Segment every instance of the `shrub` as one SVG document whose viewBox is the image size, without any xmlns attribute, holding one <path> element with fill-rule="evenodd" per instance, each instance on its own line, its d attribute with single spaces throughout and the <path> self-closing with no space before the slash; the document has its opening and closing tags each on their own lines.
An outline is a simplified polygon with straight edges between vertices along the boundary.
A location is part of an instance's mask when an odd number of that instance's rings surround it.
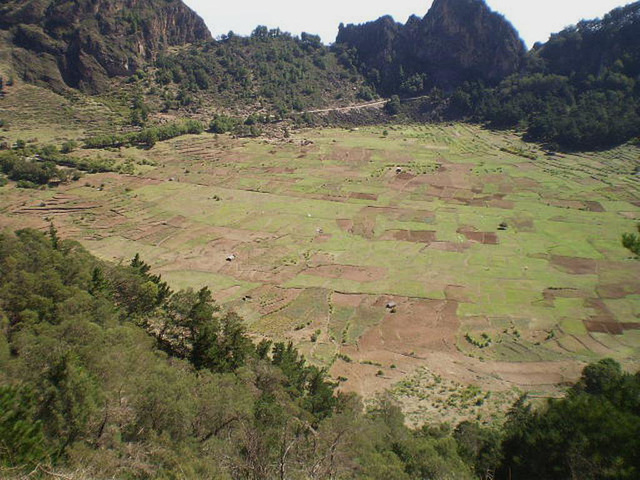
<svg viewBox="0 0 640 480">
<path fill-rule="evenodd" d="M 70 141 L 65 141 L 62 145 L 60 152 L 64 154 L 67 154 L 73 152 L 78 146 L 77 142 L 73 140 L 68 140 Z"/>
<path fill-rule="evenodd" d="M 398 95 L 393 95 L 390 99 L 385 105 L 385 111 L 390 115 L 396 115 L 400 112 L 401 104 L 400 99 Z"/>
<path fill-rule="evenodd" d="M 39 185 L 33 182 L 26 180 L 20 180 L 16 183 L 18 188 L 30 189 L 34 189 L 38 188 Z"/>
<path fill-rule="evenodd" d="M 240 123 L 239 119 L 222 114 L 216 114 L 209 124 L 209 131 L 213 133 L 223 134 L 232 131 Z"/>
</svg>

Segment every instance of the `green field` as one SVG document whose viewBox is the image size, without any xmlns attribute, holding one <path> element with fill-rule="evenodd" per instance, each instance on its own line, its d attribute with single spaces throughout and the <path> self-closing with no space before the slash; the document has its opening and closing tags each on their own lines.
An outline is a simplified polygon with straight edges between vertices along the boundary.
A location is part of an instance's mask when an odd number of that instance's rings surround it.
<svg viewBox="0 0 640 480">
<path fill-rule="evenodd" d="M 640 264 L 621 245 L 621 233 L 633 231 L 640 216 L 640 178 L 633 175 L 640 150 L 632 145 L 590 154 L 550 154 L 510 133 L 496 133 L 466 124 L 401 126 L 381 128 L 302 130 L 287 140 L 235 139 L 207 134 L 176 138 L 148 150 L 126 149 L 101 154 L 136 159 L 137 175 L 98 174 L 54 191 L 21 191 L 10 185 L 0 189 L 3 226 L 56 224 L 61 232 L 81 241 L 88 249 L 104 259 L 126 262 L 137 252 L 176 288 L 209 286 L 220 303 L 241 313 L 254 334 L 295 341 L 312 361 L 324 364 L 350 388 L 367 394 L 390 386 L 421 366 L 446 375 L 449 369 L 443 358 L 463 366 L 449 373 L 454 380 L 507 390 L 513 386 L 542 392 L 575 377 L 582 363 L 608 355 L 637 368 L 640 350 Z M 395 365 L 381 376 L 375 365 Z M 536 364 L 536 376 L 527 376 L 532 362 Z"/>
</svg>

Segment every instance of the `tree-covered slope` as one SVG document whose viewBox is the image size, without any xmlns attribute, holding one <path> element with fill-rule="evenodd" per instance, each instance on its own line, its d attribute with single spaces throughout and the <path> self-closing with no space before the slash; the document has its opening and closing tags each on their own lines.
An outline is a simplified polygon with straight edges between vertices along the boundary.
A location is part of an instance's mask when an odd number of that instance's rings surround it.
<svg viewBox="0 0 640 480">
<path fill-rule="evenodd" d="M 374 91 L 365 85 L 362 76 L 352 67 L 344 65 L 340 58 L 321 42 L 319 37 L 305 33 L 298 37 L 282 31 L 258 26 L 248 38 L 231 34 L 205 44 L 174 50 L 161 56 L 156 63 L 152 79 L 164 108 L 172 108 L 214 104 L 229 108 L 244 109 L 249 113 L 256 110 L 281 117 L 292 111 L 301 111 L 318 107 L 344 104 L 371 99 Z"/>
<path fill-rule="evenodd" d="M 582 79 L 601 73 L 606 69 L 615 68 L 625 75 L 635 79 L 640 73 L 640 4 L 636 2 L 613 10 L 601 19 L 584 20 L 554 35 L 545 43 L 534 48 L 533 55 L 544 62 L 544 69 L 555 74 L 569 76 L 574 75 Z"/>
<path fill-rule="evenodd" d="M 137 255 L 128 266 L 114 266 L 98 261 L 74 242 L 60 239 L 52 226 L 48 236 L 32 230 L 0 235 L 0 476 L 21 478 L 22 474 L 41 475 L 52 471 L 65 472 L 65 478 L 196 478 L 245 479 L 300 478 L 417 478 L 409 473 L 417 469 L 434 478 L 471 478 L 471 471 L 458 454 L 454 440 L 407 430 L 398 408 L 385 401 L 366 416 L 357 397 L 337 394 L 323 370 L 307 364 L 291 344 L 251 341 L 245 333 L 242 321 L 234 312 L 221 312 L 207 288 L 173 292 Z M 394 451 L 394 441 L 402 445 L 402 453 Z"/>
</svg>

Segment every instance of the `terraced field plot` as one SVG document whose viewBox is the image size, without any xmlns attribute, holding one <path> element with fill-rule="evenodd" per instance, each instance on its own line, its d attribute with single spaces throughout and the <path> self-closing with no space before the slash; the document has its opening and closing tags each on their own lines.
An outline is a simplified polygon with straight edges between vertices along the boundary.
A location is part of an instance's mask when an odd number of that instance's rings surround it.
<svg viewBox="0 0 640 480">
<path fill-rule="evenodd" d="M 36 194 L 7 187 L 0 189 L 2 225 L 47 225 L 50 218 L 62 232 L 81 241 L 90 251 L 108 260 L 127 261 L 137 252 L 177 288 L 210 286 L 219 302 L 240 312 L 255 335 L 294 340 L 309 359 L 328 366 L 344 388 L 369 395 L 410 377 L 420 368 L 454 381 L 506 392 L 513 387 L 551 395 L 561 383 L 576 379 L 584 362 L 610 355 L 637 369 L 640 357 L 640 263 L 621 247 L 621 233 L 633 231 L 640 216 L 640 178 L 632 173 L 640 161 L 639 148 L 630 146 L 592 154 L 548 154 L 507 134 L 497 134 L 469 125 L 394 127 L 384 136 L 381 128 L 308 130 L 280 143 L 204 135 L 177 138 L 146 151 L 132 149 L 100 154 L 149 160 L 136 176 L 109 174 L 91 175 L 73 185 Z"/>
</svg>

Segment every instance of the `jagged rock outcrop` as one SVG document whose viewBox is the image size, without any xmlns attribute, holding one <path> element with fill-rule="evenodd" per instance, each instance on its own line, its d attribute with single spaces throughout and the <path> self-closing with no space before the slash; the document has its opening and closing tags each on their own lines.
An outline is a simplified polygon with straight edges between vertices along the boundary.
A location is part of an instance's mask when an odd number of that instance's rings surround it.
<svg viewBox="0 0 640 480">
<path fill-rule="evenodd" d="M 424 18 L 411 17 L 405 25 L 396 23 L 389 17 L 383 17 L 376 21 L 361 25 L 341 25 L 336 42 L 337 47 L 350 49 L 355 55 L 356 63 L 384 93 L 419 94 L 435 86 L 449 90 L 465 81 L 478 80 L 492 84 L 519 70 L 526 53 L 525 46 L 514 27 L 502 16 L 492 11 L 483 0 L 436 0 Z"/>
<path fill-rule="evenodd" d="M 204 21 L 180 0 L 24 0 L 6 2 L 0 8 L 0 28 L 8 32 L 14 48 L 13 57 L 16 71 L 29 81 L 45 83 L 58 91 L 67 87 L 79 88 L 92 93 L 103 91 L 107 86 L 110 77 L 131 75 L 143 64 L 154 59 L 158 53 L 170 46 L 212 39 Z"/>
<path fill-rule="evenodd" d="M 435 0 L 432 7 L 420 25 L 414 43 L 410 44 L 411 57 L 426 65 L 438 84 L 457 83 L 471 77 L 494 83 L 513 73 L 518 69 L 526 51 L 523 43 L 514 27 L 502 16 L 490 10 L 483 0 Z"/>
</svg>

